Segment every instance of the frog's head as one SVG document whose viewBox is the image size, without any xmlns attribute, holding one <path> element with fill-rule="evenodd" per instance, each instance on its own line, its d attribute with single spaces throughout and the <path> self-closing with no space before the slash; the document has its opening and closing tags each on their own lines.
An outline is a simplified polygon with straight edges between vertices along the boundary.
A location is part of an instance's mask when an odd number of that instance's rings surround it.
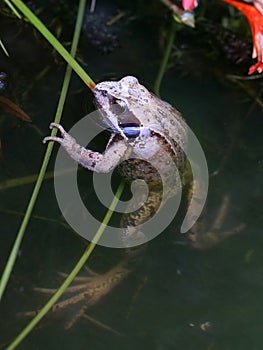
<svg viewBox="0 0 263 350">
<path fill-rule="evenodd" d="M 112 81 L 102 82 L 96 85 L 93 91 L 95 96 L 95 104 L 100 109 L 104 119 L 104 122 L 115 132 L 119 133 L 125 138 L 136 137 L 140 134 L 140 130 L 145 124 L 143 121 L 143 115 L 142 111 L 144 110 L 143 106 L 148 104 L 152 96 L 147 89 L 138 82 L 137 78 L 131 76 L 127 76 L 118 81 Z"/>
</svg>

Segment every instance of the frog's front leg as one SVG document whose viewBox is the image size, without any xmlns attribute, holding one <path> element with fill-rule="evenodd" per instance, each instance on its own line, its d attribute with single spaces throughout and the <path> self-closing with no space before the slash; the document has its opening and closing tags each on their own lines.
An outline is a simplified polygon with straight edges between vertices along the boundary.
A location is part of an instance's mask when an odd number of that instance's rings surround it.
<svg viewBox="0 0 263 350">
<path fill-rule="evenodd" d="M 53 136 L 49 136 L 44 138 L 43 143 L 46 143 L 48 141 L 53 141 L 58 142 L 62 146 L 72 159 L 74 159 L 77 163 L 90 170 L 100 173 L 105 173 L 109 172 L 114 169 L 121 160 L 126 155 L 128 150 L 128 146 L 124 139 L 118 141 L 109 145 L 103 154 L 88 149 L 78 144 L 74 138 L 68 134 L 60 124 L 54 123 L 50 123 L 50 129 L 56 128 L 61 132 L 61 137 Z"/>
</svg>

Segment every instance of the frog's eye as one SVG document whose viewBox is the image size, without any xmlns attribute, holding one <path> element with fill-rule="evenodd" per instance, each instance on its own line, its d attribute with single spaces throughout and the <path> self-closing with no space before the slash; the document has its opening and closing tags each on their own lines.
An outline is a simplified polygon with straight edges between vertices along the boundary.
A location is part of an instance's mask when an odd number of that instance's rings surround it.
<svg viewBox="0 0 263 350">
<path fill-rule="evenodd" d="M 126 103 L 123 101 L 119 99 L 115 99 L 115 102 L 121 107 L 125 110 L 126 108 Z"/>
<path fill-rule="evenodd" d="M 117 104 L 112 104 L 114 105 L 111 105 L 110 109 L 112 113 L 116 116 L 120 116 L 124 111 L 122 107 Z"/>
<path fill-rule="evenodd" d="M 127 109 L 127 107 L 124 101 L 121 101 L 123 100 L 113 98 L 110 102 L 111 106 L 110 109 L 116 116 L 120 116 L 120 115 L 125 113 Z"/>
</svg>

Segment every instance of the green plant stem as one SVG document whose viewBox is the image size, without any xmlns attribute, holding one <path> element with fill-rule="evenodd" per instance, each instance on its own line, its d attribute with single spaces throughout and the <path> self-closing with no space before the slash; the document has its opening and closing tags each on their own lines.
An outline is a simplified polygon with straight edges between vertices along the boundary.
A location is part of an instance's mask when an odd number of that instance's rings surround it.
<svg viewBox="0 0 263 350">
<path fill-rule="evenodd" d="M 50 158 L 53 147 L 53 142 L 48 144 L 42 165 L 32 194 L 23 220 L 19 230 L 14 244 L 3 273 L 0 282 L 0 300 L 1 300 L 10 276 L 13 267 L 27 226 L 33 209 L 37 199 Z M 55 122 L 59 123 L 61 116 L 67 93 L 71 75 L 72 70 L 69 64 L 67 67 L 59 101 L 55 118 Z M 74 56 L 76 52 L 78 41 L 79 39 L 86 1 L 87 0 L 80 0 L 77 19 L 75 29 L 71 50 L 71 54 Z"/>
<path fill-rule="evenodd" d="M 9 57 L 10 56 L 4 44 L 0 38 L 0 46 L 7 57 Z"/>
<path fill-rule="evenodd" d="M 34 318 L 21 332 L 7 348 L 6 350 L 11 350 L 15 349 L 18 344 L 24 339 L 43 317 L 52 307 L 77 275 L 91 254 L 99 240 L 105 229 L 112 215 L 120 197 L 123 191 L 124 185 L 124 181 L 122 181 L 119 186 L 117 190 L 116 194 L 106 214 L 102 223 L 94 236 L 93 240 L 88 246 L 79 261 L 60 287 L 45 305 Z"/>
<path fill-rule="evenodd" d="M 24 15 L 46 39 L 64 59 L 84 82 L 88 87 L 92 89 L 95 85 L 95 83 L 73 57 L 73 56 L 71 51 L 71 55 L 63 46 L 47 28 L 21 0 L 3 0 L 7 3 L 12 2 Z"/>
<path fill-rule="evenodd" d="M 162 81 L 164 75 L 166 70 L 169 59 L 172 50 L 176 29 L 175 31 L 176 25 L 174 21 L 172 21 L 172 26 L 168 40 L 168 41 L 164 55 L 156 80 L 154 86 L 154 91 L 157 96 L 160 97 L 160 88 Z"/>
</svg>

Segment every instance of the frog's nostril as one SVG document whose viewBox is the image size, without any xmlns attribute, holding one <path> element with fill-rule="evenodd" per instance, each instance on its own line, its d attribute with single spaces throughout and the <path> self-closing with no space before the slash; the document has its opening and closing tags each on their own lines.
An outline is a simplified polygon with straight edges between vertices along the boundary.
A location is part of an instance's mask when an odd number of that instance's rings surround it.
<svg viewBox="0 0 263 350">
<path fill-rule="evenodd" d="M 101 92 L 102 96 L 107 97 L 108 96 L 108 92 L 105 90 L 101 90 Z"/>
</svg>

